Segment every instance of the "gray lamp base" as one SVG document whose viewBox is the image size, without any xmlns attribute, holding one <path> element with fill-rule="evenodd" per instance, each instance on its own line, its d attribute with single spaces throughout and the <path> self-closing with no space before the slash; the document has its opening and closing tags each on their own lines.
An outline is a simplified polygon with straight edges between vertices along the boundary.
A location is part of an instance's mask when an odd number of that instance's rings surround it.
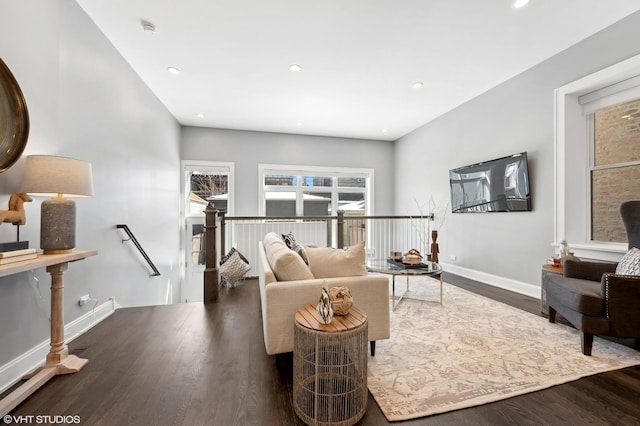
<svg viewBox="0 0 640 426">
<path fill-rule="evenodd" d="M 73 200 L 62 198 L 52 198 L 42 202 L 41 207 L 41 237 L 40 246 L 45 254 L 58 254 L 71 252 L 75 245 L 76 212 L 75 203 Z"/>
</svg>

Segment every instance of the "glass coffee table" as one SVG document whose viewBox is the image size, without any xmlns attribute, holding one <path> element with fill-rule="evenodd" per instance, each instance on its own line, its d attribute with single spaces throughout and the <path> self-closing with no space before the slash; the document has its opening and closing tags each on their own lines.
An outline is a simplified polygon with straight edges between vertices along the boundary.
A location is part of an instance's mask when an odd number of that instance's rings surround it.
<svg viewBox="0 0 640 426">
<path fill-rule="evenodd" d="M 437 263 L 429 261 L 422 262 L 420 265 L 407 265 L 388 259 L 390 260 L 372 260 L 366 263 L 368 271 L 392 275 L 392 287 L 393 311 L 399 303 L 404 297 L 409 287 L 409 277 L 414 276 L 439 276 L 440 290 L 440 303 L 442 306 L 442 293 L 443 279 L 442 275 L 443 271 L 442 267 Z M 406 287 L 402 293 L 396 296 L 395 282 L 396 276 L 406 276 Z"/>
</svg>

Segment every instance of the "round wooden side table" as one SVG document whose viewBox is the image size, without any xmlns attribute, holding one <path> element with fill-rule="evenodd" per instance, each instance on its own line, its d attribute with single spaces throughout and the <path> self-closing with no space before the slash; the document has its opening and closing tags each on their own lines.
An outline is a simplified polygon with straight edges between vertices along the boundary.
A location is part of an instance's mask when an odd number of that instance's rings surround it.
<svg viewBox="0 0 640 426">
<path fill-rule="evenodd" d="M 309 425 L 336 425 L 345 426 L 354 424 L 363 417 L 367 407 L 368 392 L 367 387 L 367 345 L 368 327 L 366 315 L 353 305 L 348 314 L 343 316 L 334 315 L 331 324 L 324 324 L 313 303 L 299 308 L 295 315 L 294 346 L 294 376 L 293 397 L 294 409 L 299 418 Z"/>
</svg>

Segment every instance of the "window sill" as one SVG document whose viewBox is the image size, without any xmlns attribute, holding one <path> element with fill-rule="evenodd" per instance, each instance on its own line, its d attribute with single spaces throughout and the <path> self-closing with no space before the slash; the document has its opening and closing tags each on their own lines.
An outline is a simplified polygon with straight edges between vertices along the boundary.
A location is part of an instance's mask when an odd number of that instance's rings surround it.
<svg viewBox="0 0 640 426">
<path fill-rule="evenodd" d="M 618 262 L 621 258 L 628 250 L 627 244 L 621 243 L 609 243 L 599 242 L 597 243 L 569 243 L 569 249 L 578 257 L 582 257 L 590 259 L 602 260 Z"/>
</svg>

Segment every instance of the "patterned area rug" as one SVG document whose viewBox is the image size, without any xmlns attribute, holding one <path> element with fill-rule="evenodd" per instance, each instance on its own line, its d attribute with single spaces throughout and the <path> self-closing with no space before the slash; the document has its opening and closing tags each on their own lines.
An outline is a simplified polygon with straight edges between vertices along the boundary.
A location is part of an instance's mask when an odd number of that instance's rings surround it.
<svg viewBox="0 0 640 426">
<path fill-rule="evenodd" d="M 546 319 L 444 283 L 444 305 L 438 304 L 437 281 L 429 278 L 411 277 L 411 296 L 432 301 L 403 299 L 391 315 L 391 339 L 377 342 L 376 355 L 369 358 L 368 388 L 389 421 L 407 420 L 488 403 L 539 390 L 595 374 L 640 364 L 640 352 L 600 338 L 595 338 L 591 358 L 581 354 L 579 333 L 575 329 L 561 324 L 550 324 Z"/>
</svg>

